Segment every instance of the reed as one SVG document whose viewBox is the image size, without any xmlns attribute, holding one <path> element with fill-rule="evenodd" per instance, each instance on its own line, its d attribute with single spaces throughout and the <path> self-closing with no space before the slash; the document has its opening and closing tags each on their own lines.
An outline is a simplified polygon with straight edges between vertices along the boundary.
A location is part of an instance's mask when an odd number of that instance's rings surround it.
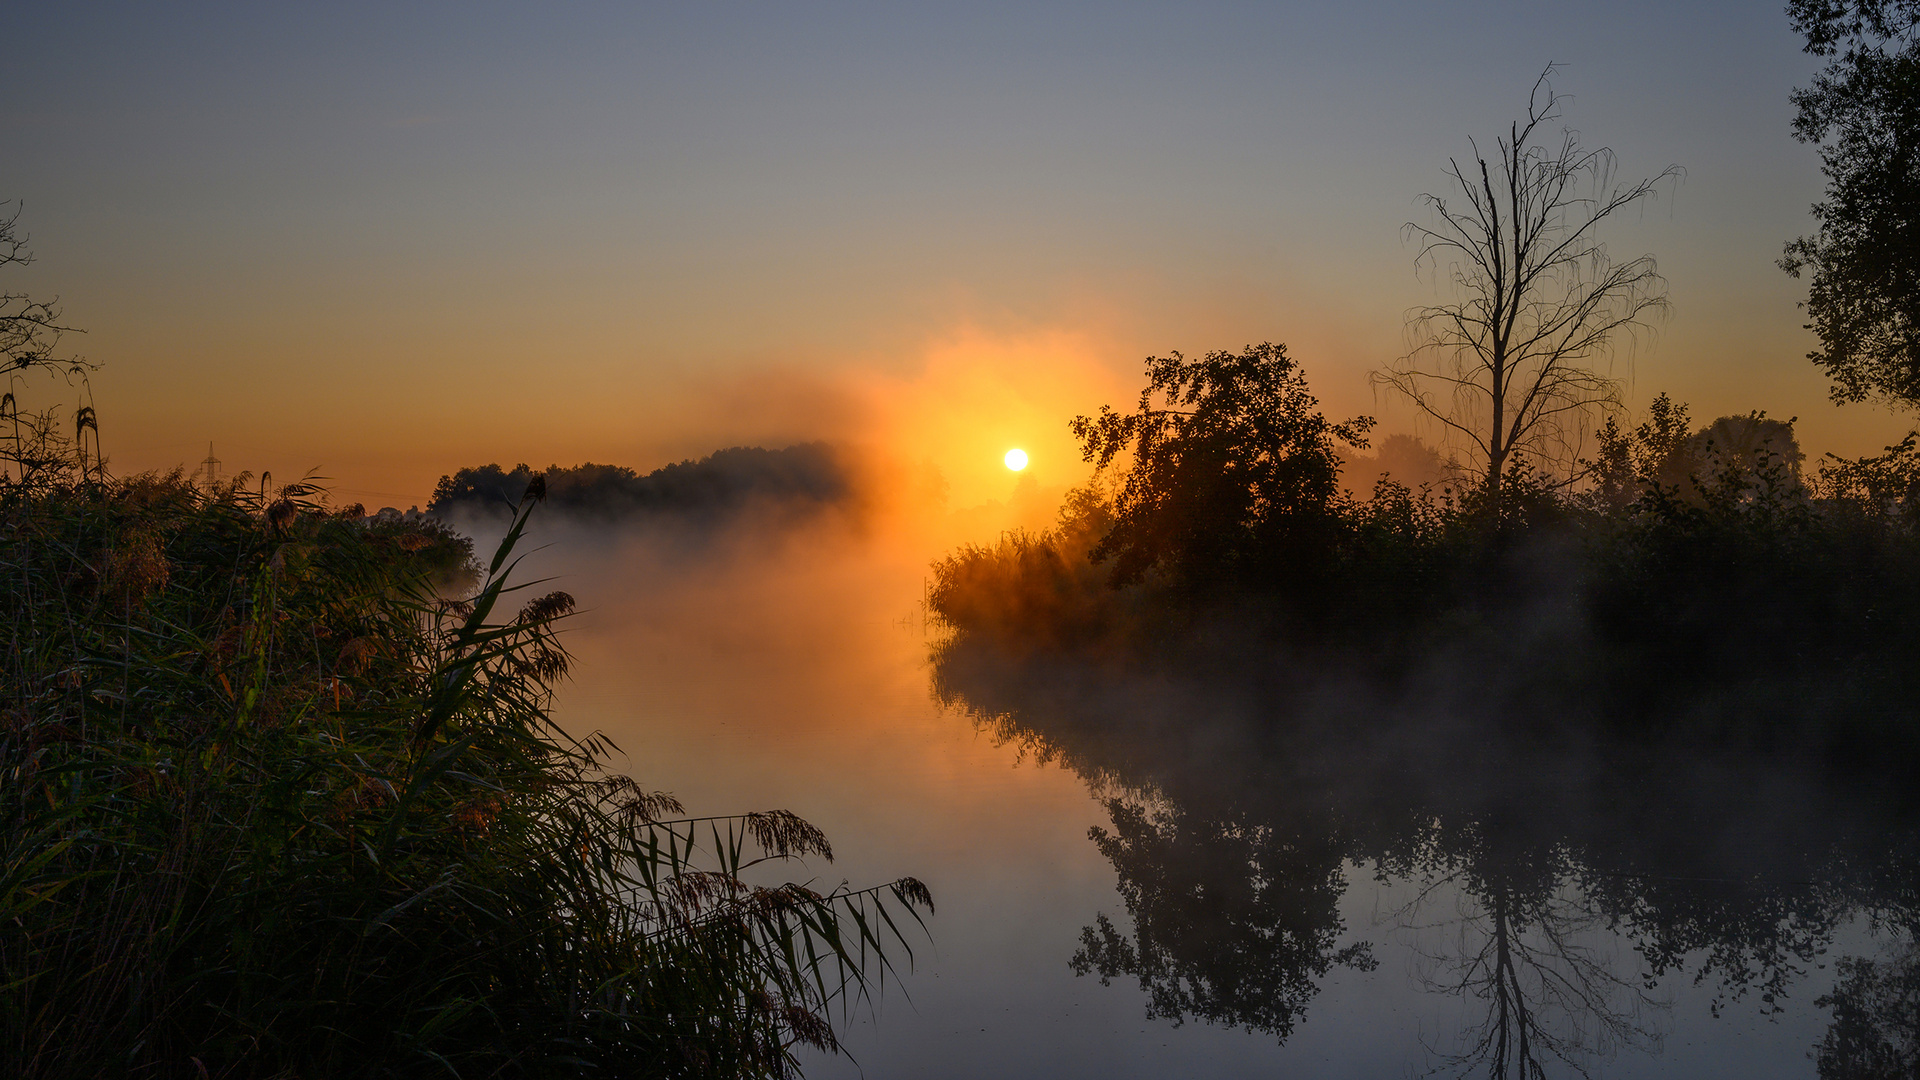
<svg viewBox="0 0 1920 1080">
<path fill-rule="evenodd" d="M 800 1045 L 836 1048 L 835 1027 L 905 959 L 931 897 L 913 878 L 866 890 L 750 885 L 742 876 L 760 861 L 832 856 L 825 836 L 784 811 L 700 818 L 606 767 L 612 747 L 599 735 L 575 739 L 552 722 L 552 695 L 569 662 L 557 632 L 574 600 L 514 580 L 515 552 L 539 493 L 521 500 L 505 540 L 459 600 L 433 588 L 469 561 L 465 541 L 435 527 L 330 512 L 307 485 L 199 488 L 178 473 L 120 480 L 80 465 L 0 484 L 0 672 L 0 1073 L 15 1077 L 789 1076 Z"/>
</svg>

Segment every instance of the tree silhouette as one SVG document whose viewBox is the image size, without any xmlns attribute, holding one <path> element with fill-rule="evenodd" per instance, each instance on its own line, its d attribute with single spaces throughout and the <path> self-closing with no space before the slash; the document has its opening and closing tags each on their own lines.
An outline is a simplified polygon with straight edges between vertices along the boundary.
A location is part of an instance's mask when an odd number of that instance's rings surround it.
<svg viewBox="0 0 1920 1080">
<path fill-rule="evenodd" d="M 1920 408 L 1920 0 L 1792 0 L 1787 9 L 1794 29 L 1806 38 L 1806 51 L 1830 61 L 1810 85 L 1793 93 L 1795 138 L 1819 145 L 1828 183 L 1826 197 L 1812 209 L 1820 231 L 1788 243 L 1780 265 L 1793 276 L 1811 272 L 1806 309 L 1821 346 L 1807 355 L 1834 380 L 1833 397 L 1844 402 L 1878 396 Z"/>
<path fill-rule="evenodd" d="M 1681 175 L 1676 165 L 1634 184 L 1615 185 L 1613 151 L 1585 148 L 1569 129 L 1554 143 L 1543 138 L 1545 126 L 1560 118 L 1560 97 L 1551 92 L 1551 66 L 1535 82 L 1524 118 L 1497 140 L 1491 162 L 1475 141 L 1470 161 L 1450 160 L 1453 193 L 1421 196 L 1435 216 L 1432 225 L 1408 223 L 1404 231 L 1421 245 L 1416 264 L 1446 276 L 1455 298 L 1411 313 L 1412 352 L 1375 376 L 1376 383 L 1399 392 L 1469 447 L 1483 471 L 1491 506 L 1498 508 L 1504 477 L 1521 462 L 1543 469 L 1571 463 L 1591 412 L 1617 404 L 1619 388 L 1608 363 L 1617 333 L 1634 330 L 1666 307 L 1664 283 L 1650 254 L 1615 264 L 1597 236 L 1603 221 L 1654 196 L 1658 184 Z"/>
<path fill-rule="evenodd" d="M 1245 586 L 1251 577 L 1315 565 L 1307 556 L 1322 550 L 1339 525 L 1339 444 L 1364 448 L 1371 417 L 1332 424 L 1317 409 L 1303 375 L 1282 344 L 1263 343 L 1236 354 L 1218 350 L 1191 361 L 1179 353 L 1146 360 L 1148 382 L 1133 413 L 1120 413 L 1104 405 L 1097 417 L 1078 416 L 1071 425 L 1087 459 L 1103 470 L 1125 454 L 1132 460 L 1114 507 L 1114 525 L 1093 553 L 1095 560 L 1113 559 L 1113 583 L 1133 583 L 1158 566 L 1166 566 L 1184 585 L 1204 591 L 1227 582 Z"/>
</svg>

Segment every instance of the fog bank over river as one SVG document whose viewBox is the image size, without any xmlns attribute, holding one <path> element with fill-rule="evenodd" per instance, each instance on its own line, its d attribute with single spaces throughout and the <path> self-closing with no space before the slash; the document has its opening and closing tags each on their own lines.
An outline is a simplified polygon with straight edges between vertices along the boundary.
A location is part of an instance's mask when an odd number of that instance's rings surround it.
<svg viewBox="0 0 1920 1080">
<path fill-rule="evenodd" d="M 1773 1007 L 1683 966 L 1639 990 L 1645 941 L 1591 916 L 1603 837 L 1545 816 L 1569 838 L 1505 842 L 1491 821 L 1500 799 L 1438 804 L 1427 839 L 1361 817 L 1388 780 L 1335 746 L 1308 772 L 1262 756 L 1274 752 L 1221 697 L 1122 670 L 1039 673 L 978 663 L 944 673 L 961 694 L 943 707 L 931 692 L 935 640 L 920 603 L 929 561 L 987 520 L 847 513 L 762 529 L 751 518 L 699 540 L 536 513 L 525 577 L 548 576 L 582 603 L 566 640 L 578 659 L 556 710 L 569 730 L 610 734 L 640 784 L 674 793 L 696 815 L 783 807 L 825 829 L 838 859 L 804 867 L 818 886 L 920 877 L 938 904 L 910 971 L 846 1026 L 851 1059 L 809 1058 L 809 1077 L 1417 1076 L 1469 1052 L 1492 1015 L 1493 997 L 1447 988 L 1500 928 L 1539 948 L 1542 933 L 1563 935 L 1560 951 L 1514 985 L 1546 1030 L 1571 1035 L 1566 1062 L 1547 1055 L 1548 1075 L 1571 1075 L 1570 1061 L 1598 1076 L 1811 1076 L 1830 1012 L 1812 1003 L 1834 985 L 1831 961 L 1843 953 L 1882 957 L 1897 939 L 1866 933 L 1867 899 L 1825 902 L 1824 955 L 1806 955 Z M 1555 968 L 1590 980 L 1620 979 L 1598 1002 L 1605 1019 L 1527 997 L 1549 987 Z M 1700 923 L 1697 909 L 1636 884 L 1608 902 L 1648 903 Z M 1540 851 L 1573 853 L 1521 882 L 1513 860 Z M 1770 907 L 1774 883 L 1760 881 L 1756 911 L 1798 919 L 1794 897 Z M 1494 898 L 1525 893 L 1535 917 L 1495 916 Z M 1100 724 L 1100 707 L 1134 701 L 1139 714 Z M 1134 970 L 1097 970 L 1135 947 Z M 1726 943 L 1702 932 L 1689 939 L 1706 952 Z M 1207 895 L 1246 908 L 1209 913 Z M 1621 835 L 1623 850 L 1664 842 Z M 1487 1064 L 1472 1058 L 1458 1071 L 1484 1076 Z"/>
</svg>

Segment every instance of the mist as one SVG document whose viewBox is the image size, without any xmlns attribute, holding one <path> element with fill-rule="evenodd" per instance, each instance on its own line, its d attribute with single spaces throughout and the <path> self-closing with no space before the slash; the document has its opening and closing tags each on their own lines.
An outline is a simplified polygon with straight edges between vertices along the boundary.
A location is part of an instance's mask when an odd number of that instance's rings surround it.
<svg viewBox="0 0 1920 1080">
<path fill-rule="evenodd" d="M 1043 650 L 953 631 L 926 604 L 936 555 L 1058 523 L 1060 498 L 1010 476 L 1006 499 L 955 508 L 937 473 L 839 445 L 811 444 L 802 455 L 834 466 L 830 499 L 759 488 L 690 510 L 603 511 L 556 495 L 534 512 L 522 574 L 580 599 L 563 639 L 578 660 L 556 714 L 573 732 L 609 735 L 640 783 L 669 790 L 695 811 L 781 806 L 823 827 L 838 858 L 805 867 L 817 882 L 916 873 L 940 903 L 927 951 L 903 984 L 914 1005 L 882 1002 L 848 1031 L 861 1069 L 913 1067 L 933 1076 L 1136 1072 L 1146 1048 L 1100 1035 L 1143 1017 L 1196 1021 L 1148 1057 L 1175 1071 L 1198 1058 L 1236 1069 L 1271 1068 L 1320 1052 L 1391 1068 L 1411 1059 L 1442 1065 L 1485 1021 L 1473 997 L 1441 988 L 1446 970 L 1494 940 L 1573 943 L 1541 954 L 1539 977 L 1580 977 L 1605 990 L 1606 1013 L 1541 1020 L 1561 1032 L 1598 1024 L 1622 1045 L 1568 1044 L 1566 1061 L 1646 1052 L 1703 1011 L 1734 1017 L 1696 1035 L 1720 1061 L 1791 1052 L 1819 1041 L 1823 1014 L 1805 1007 L 1831 984 L 1800 958 L 1825 950 L 1879 958 L 1865 913 L 1904 911 L 1895 895 L 1917 837 L 1903 786 L 1911 751 L 1884 738 L 1904 709 L 1882 698 L 1836 698 L 1807 672 L 1747 665 L 1738 679 L 1607 674 L 1608 644 L 1578 586 L 1582 562 L 1564 538 L 1543 533 L 1512 554 L 1510 586 L 1476 616 L 1502 628 L 1497 651 L 1471 626 L 1406 642 L 1392 611 L 1369 612 L 1336 643 L 1285 642 L 1268 618 L 1223 608 L 1190 617 L 1146 655 L 1122 633 Z M 1216 896 L 1236 895 L 1231 865 L 1324 875 L 1300 884 L 1302 908 L 1206 916 L 1192 938 L 1170 937 L 1158 881 Z M 1284 994 L 1222 964 L 1224 942 L 1242 935 L 1303 950 L 1264 961 L 1288 980 Z M 1427 1044 L 1365 1042 L 1384 1005 L 1451 1017 Z M 497 516 L 456 502 L 445 513 L 485 551 L 502 526 Z M 1430 454 L 1392 444 L 1376 458 L 1395 478 Z M 854 1066 L 821 1057 L 809 1072 L 854 1076 Z M 1055 1018 L 1060 999 L 1106 1019 Z M 1282 848 L 1244 847 L 1251 837 L 1285 838 Z M 1417 956 L 1422 975 L 1389 992 Z M 692 477 L 720 454 L 677 467 Z M 1789 1004 L 1787 1019 L 1752 1023 Z"/>
</svg>

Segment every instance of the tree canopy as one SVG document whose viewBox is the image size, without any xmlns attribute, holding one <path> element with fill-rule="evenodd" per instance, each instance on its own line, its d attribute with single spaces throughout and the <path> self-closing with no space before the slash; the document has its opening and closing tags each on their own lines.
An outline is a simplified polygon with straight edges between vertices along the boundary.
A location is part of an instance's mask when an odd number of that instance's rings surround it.
<svg viewBox="0 0 1920 1080">
<path fill-rule="evenodd" d="M 1104 469 L 1128 452 L 1132 461 L 1115 504 L 1113 527 L 1093 552 L 1095 560 L 1113 559 L 1113 582 L 1134 582 L 1163 565 L 1185 584 L 1202 588 L 1232 580 L 1240 583 L 1302 562 L 1288 557 L 1322 545 L 1339 527 L 1339 443 L 1365 448 L 1371 417 L 1331 423 L 1318 411 L 1303 374 L 1281 344 L 1261 343 L 1237 353 L 1215 351 L 1191 360 L 1179 353 L 1146 359 L 1147 384 L 1133 413 L 1120 413 L 1105 405 L 1096 417 L 1080 416 L 1071 423 L 1087 460 Z"/>
<path fill-rule="evenodd" d="M 1806 308 L 1820 345 L 1808 356 L 1833 379 L 1832 395 L 1841 402 L 1877 397 L 1920 407 L 1920 0 L 1791 0 L 1788 10 L 1794 29 L 1805 37 L 1807 52 L 1829 59 L 1824 71 L 1793 95 L 1795 138 L 1819 145 L 1828 184 L 1824 199 L 1812 207 L 1819 231 L 1788 243 L 1780 266 L 1792 275 L 1810 274 Z"/>
</svg>

